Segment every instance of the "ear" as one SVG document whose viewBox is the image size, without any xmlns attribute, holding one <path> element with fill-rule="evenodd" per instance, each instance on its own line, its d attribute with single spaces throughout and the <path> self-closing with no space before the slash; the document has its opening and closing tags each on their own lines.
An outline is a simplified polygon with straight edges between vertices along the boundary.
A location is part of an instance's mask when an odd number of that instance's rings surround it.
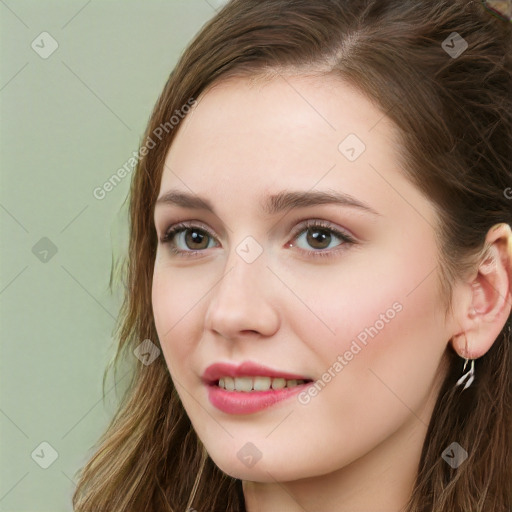
<svg viewBox="0 0 512 512">
<path fill-rule="evenodd" d="M 463 286 L 457 298 L 457 308 L 456 319 L 459 329 L 453 336 L 452 341 L 453 347 L 460 356 L 469 359 L 477 359 L 486 353 L 491 347 L 506 323 L 511 313 L 512 304 L 512 231 L 508 224 L 501 223 L 494 226 L 487 233 L 485 244 L 488 248 L 480 260 L 476 274 L 467 282 Z"/>
</svg>

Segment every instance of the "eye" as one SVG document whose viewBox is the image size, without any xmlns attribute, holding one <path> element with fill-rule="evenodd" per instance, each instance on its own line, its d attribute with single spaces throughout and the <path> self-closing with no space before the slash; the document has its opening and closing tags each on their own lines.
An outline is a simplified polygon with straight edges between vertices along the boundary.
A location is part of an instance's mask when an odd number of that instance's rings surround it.
<svg viewBox="0 0 512 512">
<path fill-rule="evenodd" d="M 343 232 L 335 227 L 330 223 L 326 221 L 312 220 L 308 220 L 300 225 L 294 233 L 293 239 L 299 239 L 304 235 L 303 240 L 312 247 L 318 250 L 313 251 L 306 249 L 302 249 L 303 252 L 312 257 L 329 257 L 347 248 L 346 246 L 350 246 L 357 243 L 355 239 L 347 233 Z M 332 250 L 329 247 L 335 238 L 342 241 L 336 247 L 344 246 L 340 249 Z"/>
<path fill-rule="evenodd" d="M 164 244 L 168 244 L 172 254 L 188 257 L 193 256 L 204 249 L 210 248 L 208 242 L 209 239 L 213 239 L 213 236 L 208 229 L 188 222 L 182 222 L 168 229 L 160 240 Z M 177 248 L 175 239 L 178 239 L 178 242 L 185 242 L 185 246 L 192 247 L 190 250 L 184 250 Z M 207 242 L 205 246 L 205 241 Z"/>
<path fill-rule="evenodd" d="M 339 253 L 340 249 L 333 250 L 329 247 L 333 241 L 337 239 L 341 241 L 337 246 L 349 246 L 357 243 L 355 239 L 348 234 L 334 227 L 331 223 L 325 221 L 309 220 L 300 224 L 298 228 L 294 231 L 293 240 L 299 239 L 299 236 L 306 235 L 304 239 L 307 244 L 317 250 L 301 249 L 301 252 L 313 257 L 322 257 L 331 256 L 335 253 Z M 213 247 L 210 243 L 215 237 L 208 228 L 200 225 L 188 222 L 182 222 L 169 228 L 160 240 L 161 244 L 168 244 L 172 254 L 185 257 L 196 257 L 205 249 Z M 178 248 L 179 243 L 184 243 L 185 249 Z M 287 244 L 291 247 L 298 247 L 298 244 Z"/>
</svg>

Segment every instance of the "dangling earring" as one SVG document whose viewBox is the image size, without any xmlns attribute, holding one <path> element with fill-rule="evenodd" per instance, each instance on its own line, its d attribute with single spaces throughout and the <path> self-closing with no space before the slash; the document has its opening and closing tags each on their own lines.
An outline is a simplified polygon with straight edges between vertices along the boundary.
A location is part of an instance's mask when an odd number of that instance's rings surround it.
<svg viewBox="0 0 512 512">
<path fill-rule="evenodd" d="M 474 365 L 475 360 L 473 358 L 471 361 L 471 366 L 468 372 L 464 373 L 459 379 L 456 384 L 456 386 L 460 386 L 463 382 L 467 380 L 467 381 L 463 389 L 464 390 L 470 386 L 473 382 L 475 378 L 475 374 Z M 465 362 L 463 368 L 463 372 L 465 371 L 469 360 L 465 357 Z"/>
</svg>

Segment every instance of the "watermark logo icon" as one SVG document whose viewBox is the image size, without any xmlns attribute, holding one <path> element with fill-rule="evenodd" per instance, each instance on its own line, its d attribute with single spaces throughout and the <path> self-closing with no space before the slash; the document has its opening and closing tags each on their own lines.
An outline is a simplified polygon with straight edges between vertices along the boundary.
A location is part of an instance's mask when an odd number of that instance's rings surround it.
<svg viewBox="0 0 512 512">
<path fill-rule="evenodd" d="M 42 237 L 32 248 L 32 252 L 42 263 L 46 263 L 56 254 L 58 250 L 56 245 L 52 241 L 46 237 Z"/>
<path fill-rule="evenodd" d="M 44 31 L 36 37 L 31 43 L 31 47 L 42 59 L 46 59 L 50 57 L 57 49 L 59 44 L 48 32 Z"/>
<path fill-rule="evenodd" d="M 355 134 L 351 133 L 338 145 L 338 149 L 342 155 L 346 157 L 351 163 L 358 159 L 361 154 L 365 151 L 366 147 L 363 141 Z"/>
<path fill-rule="evenodd" d="M 255 261 L 262 253 L 263 249 L 259 243 L 251 236 L 247 236 L 237 247 L 236 251 L 239 256 L 247 263 L 251 263 Z"/>
<path fill-rule="evenodd" d="M 160 354 L 160 349 L 148 339 L 146 339 L 135 348 L 134 351 L 135 356 L 146 366 L 150 365 Z"/>
<path fill-rule="evenodd" d="M 32 459 L 43 469 L 49 468 L 55 461 L 58 457 L 58 453 L 47 441 L 43 441 L 35 448 L 31 454 Z"/>
<path fill-rule="evenodd" d="M 456 32 L 452 32 L 442 43 L 442 47 L 448 55 L 454 59 L 458 58 L 468 47 L 468 43 L 460 34 Z"/>
<path fill-rule="evenodd" d="M 448 463 L 451 467 L 455 469 L 459 467 L 467 458 L 468 454 L 464 448 L 459 444 L 457 442 L 453 442 L 443 451 L 442 456 L 443 460 Z"/>
<path fill-rule="evenodd" d="M 262 453 L 252 442 L 248 442 L 237 452 L 237 456 L 242 463 L 251 469 L 262 457 Z"/>
</svg>

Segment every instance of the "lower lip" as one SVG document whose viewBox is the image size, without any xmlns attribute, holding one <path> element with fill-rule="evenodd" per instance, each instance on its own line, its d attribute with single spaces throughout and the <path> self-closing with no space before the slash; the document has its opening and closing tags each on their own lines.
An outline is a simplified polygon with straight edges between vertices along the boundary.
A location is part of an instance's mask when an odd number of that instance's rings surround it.
<svg viewBox="0 0 512 512">
<path fill-rule="evenodd" d="M 275 404 L 291 397 L 302 391 L 314 382 L 309 382 L 289 388 L 284 388 L 276 390 L 243 392 L 244 391 L 228 391 L 216 385 L 208 385 L 208 397 L 213 406 L 222 411 L 229 414 L 251 414 L 267 408 Z"/>
</svg>

